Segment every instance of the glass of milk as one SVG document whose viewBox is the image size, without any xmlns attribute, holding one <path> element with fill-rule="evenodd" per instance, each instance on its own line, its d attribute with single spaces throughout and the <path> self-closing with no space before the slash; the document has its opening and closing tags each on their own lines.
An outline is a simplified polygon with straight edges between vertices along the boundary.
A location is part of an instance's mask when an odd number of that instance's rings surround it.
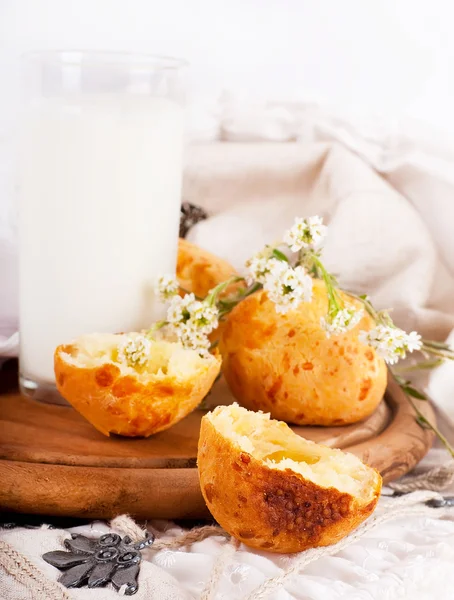
<svg viewBox="0 0 454 600">
<path fill-rule="evenodd" d="M 22 393 L 50 402 L 62 402 L 54 383 L 53 355 L 56 347 L 84 333 L 134 331 L 147 327 L 163 314 L 153 292 L 159 274 L 175 272 L 179 225 L 182 171 L 183 119 L 181 70 L 185 63 L 175 59 L 145 55 L 70 51 L 35 53 L 27 57 L 30 105 L 25 112 L 18 168 L 19 174 L 20 384 Z"/>
</svg>

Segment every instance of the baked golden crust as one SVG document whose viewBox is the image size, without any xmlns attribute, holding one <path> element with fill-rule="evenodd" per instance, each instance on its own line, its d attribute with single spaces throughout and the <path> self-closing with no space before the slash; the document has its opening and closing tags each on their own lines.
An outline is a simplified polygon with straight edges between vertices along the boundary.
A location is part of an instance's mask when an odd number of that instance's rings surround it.
<svg viewBox="0 0 454 600">
<path fill-rule="evenodd" d="M 109 361 L 94 365 L 81 365 L 67 359 L 67 355 L 77 355 L 77 344 L 60 345 L 55 351 L 54 366 L 58 390 L 66 400 L 100 431 L 106 435 L 113 433 L 129 437 L 149 436 L 172 426 L 196 408 L 209 391 L 219 373 L 221 361 L 219 356 L 205 362 L 204 367 L 194 372 L 191 377 L 176 377 L 169 374 L 152 375 L 147 379 L 136 377 L 134 373 L 122 373 L 121 368 Z M 179 239 L 177 269 L 177 279 L 184 289 L 204 298 L 209 290 L 230 277 L 235 271 L 231 265 L 184 239 Z M 214 331 L 212 338 L 219 334 Z"/>
<path fill-rule="evenodd" d="M 234 268 L 228 262 L 193 244 L 184 239 L 180 238 L 179 241 L 176 273 L 178 282 L 183 289 L 189 292 L 193 292 L 197 297 L 205 298 L 209 291 L 219 284 L 227 280 L 232 276 L 237 274 Z M 217 341 L 226 322 L 221 321 L 216 329 L 210 334 L 209 339 L 213 342 Z M 220 294 L 221 298 L 233 293 L 239 284 L 231 284 L 224 292 Z M 184 296 L 184 292 L 180 292 L 180 296 Z"/>
<path fill-rule="evenodd" d="M 196 408 L 209 391 L 219 372 L 221 361 L 219 356 L 204 361 L 204 366 L 198 369 L 189 377 L 178 377 L 174 375 L 161 373 L 142 378 L 130 373 L 122 373 L 120 367 L 110 362 L 89 366 L 79 366 L 67 358 L 71 356 L 77 356 L 77 345 L 61 345 L 55 350 L 54 363 L 57 388 L 63 397 L 95 427 L 106 436 L 112 433 L 130 437 L 147 437 L 172 426 Z"/>
<path fill-rule="evenodd" d="M 235 270 L 228 262 L 193 244 L 184 239 L 179 238 L 177 265 L 177 278 L 182 288 L 191 292 L 200 297 L 205 297 L 210 290 L 221 282 L 225 281 L 235 274 Z"/>
<path fill-rule="evenodd" d="M 211 513 L 221 526 L 238 540 L 253 548 L 279 553 L 294 553 L 313 547 L 334 544 L 354 529 L 372 513 L 378 500 L 381 488 L 381 476 L 371 468 L 374 490 L 366 503 L 348 493 L 343 493 L 333 487 L 322 487 L 306 479 L 300 474 L 289 469 L 279 470 L 268 467 L 249 453 L 242 450 L 230 440 L 220 434 L 206 415 L 202 420 L 198 454 L 198 466 L 201 491 Z"/>
<path fill-rule="evenodd" d="M 267 297 L 266 292 L 260 291 L 244 300 L 231 312 L 223 329 L 219 346 L 223 359 L 223 373 L 235 398 L 246 408 L 268 412 L 275 418 L 300 425 L 339 425 L 357 422 L 369 416 L 375 409 L 384 395 L 387 381 L 386 365 L 373 349 L 360 343 L 357 337 L 358 330 L 373 328 L 373 320 L 366 314 L 355 328 L 341 335 L 328 338 L 320 324 L 320 318 L 326 315 L 328 303 L 325 284 L 318 280 L 314 280 L 313 299 L 311 303 L 302 303 L 297 310 L 281 315 L 276 313 L 274 305 Z M 356 304 L 354 300 L 344 296 L 347 303 Z"/>
</svg>

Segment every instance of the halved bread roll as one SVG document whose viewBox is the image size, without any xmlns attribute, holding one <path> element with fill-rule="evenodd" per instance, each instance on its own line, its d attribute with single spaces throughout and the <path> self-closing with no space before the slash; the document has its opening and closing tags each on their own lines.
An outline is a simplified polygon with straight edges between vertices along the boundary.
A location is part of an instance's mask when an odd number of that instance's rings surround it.
<svg viewBox="0 0 454 600">
<path fill-rule="evenodd" d="M 329 545 L 338 541 L 365 520 L 374 510 L 381 490 L 382 480 L 378 471 L 364 464 L 354 455 L 320 445 L 297 436 L 285 423 L 269 419 L 271 415 L 251 412 L 234 404 L 230 406 L 220 406 L 203 417 L 198 450 L 198 467 L 201 490 L 210 512 L 223 528 L 240 541 L 251 547 L 272 552 L 287 553 L 299 552 L 311 547 Z"/>
<path fill-rule="evenodd" d="M 74 343 L 60 346 L 55 351 L 54 364 L 57 387 L 62 396 L 96 428 L 105 435 L 112 433 L 133 437 L 146 437 L 170 427 L 195 409 L 210 389 L 220 370 L 221 360 L 219 356 L 202 357 L 195 351 L 183 348 L 180 344 L 161 340 L 152 341 L 148 359 L 142 366 L 132 367 L 118 359 L 118 349 L 127 334 L 90 334 L 78 338 Z M 138 334 L 128 334 L 130 337 Z"/>
</svg>

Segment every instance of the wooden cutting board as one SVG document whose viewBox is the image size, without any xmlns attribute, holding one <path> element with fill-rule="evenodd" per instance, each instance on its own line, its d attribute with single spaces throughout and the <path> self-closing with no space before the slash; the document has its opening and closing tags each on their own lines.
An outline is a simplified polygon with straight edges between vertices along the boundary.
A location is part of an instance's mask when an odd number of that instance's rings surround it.
<svg viewBox="0 0 454 600">
<path fill-rule="evenodd" d="M 125 512 L 137 518 L 194 518 L 208 515 L 199 487 L 196 465 L 197 445 L 201 418 L 207 411 L 197 410 L 175 426 L 148 439 L 106 438 L 70 407 L 50 405 L 22 397 L 10 382 L 16 373 L 0 372 L 0 510 L 48 515 L 108 519 Z M 385 399 L 370 418 L 359 424 L 341 427 L 293 427 L 294 431 L 309 439 L 352 452 L 379 470 L 387 483 L 410 470 L 427 452 L 433 441 L 432 432 L 421 428 L 415 421 L 413 412 L 401 390 L 390 382 Z M 231 399 L 221 379 L 211 396 L 211 402 L 229 403 Z M 421 402 L 421 409 L 428 419 L 434 420 L 434 414 L 428 402 Z"/>
</svg>

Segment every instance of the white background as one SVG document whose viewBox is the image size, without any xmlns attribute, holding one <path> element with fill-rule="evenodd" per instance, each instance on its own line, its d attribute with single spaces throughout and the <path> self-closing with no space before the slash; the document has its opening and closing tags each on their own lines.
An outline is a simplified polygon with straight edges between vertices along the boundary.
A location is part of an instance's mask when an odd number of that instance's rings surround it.
<svg viewBox="0 0 454 600">
<path fill-rule="evenodd" d="M 10 209 L 13 196 L 14 141 L 19 112 L 21 62 L 19 56 L 27 50 L 66 48 L 144 51 L 186 57 L 191 64 L 189 89 L 197 118 L 213 109 L 225 90 L 240 104 L 255 100 L 264 101 L 319 102 L 349 117 L 375 117 L 397 129 L 404 122 L 406 132 L 414 127 L 413 118 L 427 123 L 434 144 L 450 144 L 454 136 L 454 4 L 449 0 L 0 0 L 0 239 L 5 230 L 5 211 Z"/>
<path fill-rule="evenodd" d="M 189 90 L 194 103 L 208 111 L 227 90 L 239 103 L 260 100 L 301 102 L 318 101 L 343 114 L 379 118 L 397 128 L 404 122 L 406 132 L 413 127 L 412 118 L 426 122 L 433 131 L 433 144 L 449 144 L 454 137 L 454 4 L 450 0 L 48 0 L 0 0 L 0 239 L 5 223 L 5 207 L 12 207 L 14 144 L 20 94 L 21 53 L 33 49 L 78 48 L 153 52 L 184 57 L 191 62 Z"/>
<path fill-rule="evenodd" d="M 18 56 L 24 50 L 40 48 L 88 48 L 147 51 L 187 57 L 192 64 L 192 89 L 195 94 L 214 97 L 224 88 L 245 96 L 253 96 L 274 100 L 294 100 L 317 99 L 347 109 L 368 114 L 375 113 L 390 119 L 416 117 L 453 132 L 454 48 L 453 25 L 454 5 L 448 0 L 159 0 L 0 0 L 0 136 L 13 124 L 18 81 Z"/>
</svg>

